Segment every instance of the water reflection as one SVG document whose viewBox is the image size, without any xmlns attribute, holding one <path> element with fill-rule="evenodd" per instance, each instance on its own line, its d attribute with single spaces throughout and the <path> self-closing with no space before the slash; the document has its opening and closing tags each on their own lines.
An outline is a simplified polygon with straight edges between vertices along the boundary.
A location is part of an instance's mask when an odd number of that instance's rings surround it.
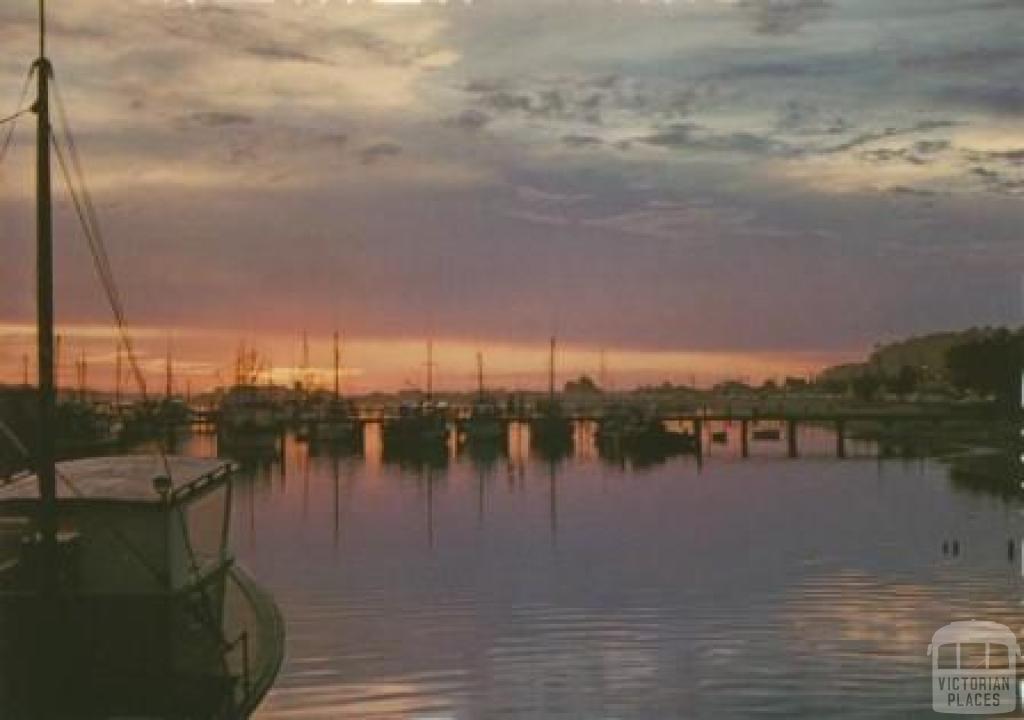
<svg viewBox="0 0 1024 720">
<path fill-rule="evenodd" d="M 275 593 L 288 619 L 289 653 L 281 678 L 258 718 L 548 718 L 746 718 L 758 713 L 790 718 L 832 717 L 901 718 L 931 715 L 927 643 L 934 630 L 954 619 L 990 619 L 1019 628 L 1023 593 L 1012 551 L 1019 515 L 999 494 L 963 491 L 950 466 L 932 460 L 883 459 L 871 443 L 849 440 L 844 461 L 835 459 L 835 437 L 822 428 L 800 428 L 800 460 L 788 459 L 787 441 L 750 441 L 746 460 L 736 427 L 714 443 L 708 427 L 702 457 L 688 452 L 646 462 L 600 455 L 587 428 L 576 428 L 572 453 L 542 456 L 530 450 L 528 426 L 510 426 L 506 443 L 486 449 L 452 444 L 442 458 L 389 454 L 372 424 L 356 453 L 322 453 L 288 437 L 281 458 L 248 461 L 236 486 L 234 534 L 243 560 Z M 190 453 L 215 454 L 215 444 L 198 435 L 185 444 Z"/>
</svg>

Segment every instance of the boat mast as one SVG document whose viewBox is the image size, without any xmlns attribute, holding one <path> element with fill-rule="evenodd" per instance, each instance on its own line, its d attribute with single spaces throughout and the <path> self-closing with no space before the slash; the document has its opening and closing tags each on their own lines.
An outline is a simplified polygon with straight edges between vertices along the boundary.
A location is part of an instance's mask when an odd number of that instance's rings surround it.
<svg viewBox="0 0 1024 720">
<path fill-rule="evenodd" d="M 311 374 L 309 362 L 309 350 L 308 333 L 304 329 L 302 337 L 302 380 L 304 393 L 308 395 L 311 383 Z"/>
<path fill-rule="evenodd" d="M 55 451 L 53 431 L 55 411 L 54 352 L 53 250 L 50 146 L 51 136 L 48 89 L 52 68 L 45 54 L 45 1 L 39 0 L 39 55 L 34 64 L 38 87 L 34 109 L 37 115 L 36 191 L 37 209 L 37 338 L 38 348 L 39 422 L 37 456 L 40 499 L 40 528 L 45 545 L 55 550 L 57 519 Z"/>
<path fill-rule="evenodd" d="M 170 340 L 168 338 L 165 362 L 165 398 L 168 402 L 171 400 L 173 385 L 173 372 L 171 344 Z"/>
<path fill-rule="evenodd" d="M 549 375 L 549 399 L 553 407 L 555 399 L 555 365 L 556 339 L 553 335 L 550 339 Z"/>
<path fill-rule="evenodd" d="M 340 398 L 340 355 L 339 334 L 336 330 L 333 335 L 334 347 L 334 395 L 336 400 Z"/>
<path fill-rule="evenodd" d="M 120 407 L 121 401 L 121 390 L 122 368 L 122 351 L 120 339 L 118 340 L 116 347 L 115 374 L 115 404 Z"/>
<path fill-rule="evenodd" d="M 86 400 L 87 390 L 87 380 L 88 362 L 86 352 L 83 348 L 81 352 L 79 363 L 78 378 L 78 392 L 80 401 L 84 402 Z"/>
<path fill-rule="evenodd" d="M 478 351 L 476 356 L 477 362 L 477 373 L 478 397 L 481 402 L 484 398 L 484 381 L 483 358 L 482 352 Z"/>
<path fill-rule="evenodd" d="M 428 339 L 427 348 L 427 386 L 426 390 L 428 403 L 432 401 L 433 395 L 433 341 Z"/>
</svg>

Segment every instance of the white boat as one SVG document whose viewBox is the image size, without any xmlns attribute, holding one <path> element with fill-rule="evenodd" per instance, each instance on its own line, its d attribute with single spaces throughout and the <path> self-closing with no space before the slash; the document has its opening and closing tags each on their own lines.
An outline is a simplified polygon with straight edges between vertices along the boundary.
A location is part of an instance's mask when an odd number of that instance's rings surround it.
<svg viewBox="0 0 1024 720">
<path fill-rule="evenodd" d="M 50 149 L 62 147 L 51 126 L 49 108 L 53 68 L 45 53 L 45 16 L 40 2 L 40 53 L 32 68 L 39 89 L 32 108 L 37 117 L 37 312 L 38 388 L 32 390 L 38 403 L 36 443 L 16 442 L 34 472 L 17 475 L 0 486 L 0 716 L 5 720 L 34 720 L 38 718 L 195 718 L 232 720 L 248 717 L 274 682 L 283 656 L 283 622 L 274 601 L 237 566 L 228 546 L 231 499 L 230 464 L 193 458 L 136 456 L 95 458 L 56 463 L 57 415 L 54 364 L 53 253 Z M 109 272 L 102 272 L 118 322 L 122 320 Z"/>
<path fill-rule="evenodd" d="M 228 545 L 232 466 L 218 461 L 176 457 L 121 456 L 78 460 L 58 464 L 56 563 L 48 553 L 36 520 L 39 504 L 39 478 L 25 473 L 0 488 L 0 705 L 5 719 L 44 717 L 247 718 L 274 682 L 283 656 L 283 622 L 274 601 L 236 563 Z"/>
</svg>

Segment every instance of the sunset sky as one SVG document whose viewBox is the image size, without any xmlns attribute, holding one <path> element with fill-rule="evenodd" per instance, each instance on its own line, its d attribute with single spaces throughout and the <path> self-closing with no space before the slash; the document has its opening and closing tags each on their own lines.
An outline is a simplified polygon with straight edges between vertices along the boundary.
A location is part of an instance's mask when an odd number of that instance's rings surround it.
<svg viewBox="0 0 1024 720">
<path fill-rule="evenodd" d="M 1024 3 L 1019 0 L 489 0 L 429 3 L 78 0 L 52 4 L 50 48 L 128 313 L 154 379 L 170 342 L 181 372 L 201 387 L 230 377 L 233 353 L 242 340 L 268 354 L 282 380 L 300 360 L 300 333 L 309 331 L 313 365 L 330 365 L 330 333 L 344 332 L 350 389 L 397 388 L 422 382 L 425 338 L 437 338 L 440 386 L 467 385 L 480 347 L 495 383 L 524 387 L 542 383 L 549 335 L 560 336 L 563 374 L 597 373 L 601 348 L 614 383 L 802 374 L 868 352 L 873 343 L 934 330 L 1020 322 L 1024 242 Z M 11 153 L 0 166 L 0 379 L 20 380 L 23 353 L 32 347 L 34 230 L 31 117 L 20 124 Z M 108 383 L 113 356 L 109 314 L 62 186 L 57 184 L 57 313 L 65 338 L 64 362 L 85 349 L 96 385 Z M 13 111 L 35 48 L 35 0 L 6 0 L 0 7 L 0 117 Z"/>
</svg>

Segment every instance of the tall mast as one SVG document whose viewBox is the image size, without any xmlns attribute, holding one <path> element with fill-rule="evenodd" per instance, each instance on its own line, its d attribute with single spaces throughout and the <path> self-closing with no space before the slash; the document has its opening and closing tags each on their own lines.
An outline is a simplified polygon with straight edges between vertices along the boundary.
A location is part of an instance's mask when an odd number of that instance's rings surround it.
<svg viewBox="0 0 1024 720">
<path fill-rule="evenodd" d="M 165 362 L 165 399 L 169 401 L 171 398 L 173 390 L 173 372 L 171 344 L 168 338 Z"/>
<path fill-rule="evenodd" d="M 37 116 L 36 190 L 37 200 L 37 327 L 39 394 L 39 429 L 37 454 L 40 501 L 40 527 L 45 545 L 55 551 L 57 522 L 56 475 L 53 431 L 55 411 L 54 348 L 53 251 L 50 145 L 51 135 L 48 89 L 52 68 L 45 54 L 45 2 L 39 1 L 39 56 L 34 65 L 38 85 L 35 109 Z"/>
<path fill-rule="evenodd" d="M 54 378 L 53 382 L 55 397 L 59 397 L 62 371 L 62 359 L 63 337 L 60 333 L 54 336 L 53 371 Z"/>
<path fill-rule="evenodd" d="M 555 399 L 555 365 L 556 339 L 553 335 L 550 339 L 549 375 L 549 400 L 553 403 Z"/>
<path fill-rule="evenodd" d="M 304 392 L 308 393 L 310 389 L 311 379 L 311 375 L 309 361 L 309 352 L 308 333 L 304 329 L 302 337 L 302 379 Z"/>
<path fill-rule="evenodd" d="M 484 382 L 483 359 L 483 353 L 478 351 L 476 355 L 477 363 L 477 374 L 478 396 L 481 401 L 484 397 Z"/>
<path fill-rule="evenodd" d="M 428 403 L 432 401 L 433 393 L 433 341 L 428 339 L 427 348 L 427 399 Z"/>
<path fill-rule="evenodd" d="M 115 404 L 120 407 L 121 401 L 121 390 L 122 368 L 122 349 L 120 340 L 118 340 L 116 347 L 115 370 Z"/>
<path fill-rule="evenodd" d="M 334 347 L 334 394 L 336 399 L 340 398 L 340 353 L 339 334 L 336 330 L 333 335 Z"/>
<path fill-rule="evenodd" d="M 80 355 L 79 366 L 79 376 L 78 380 L 79 390 L 79 400 L 86 401 L 87 384 L 87 357 L 86 352 L 83 348 Z"/>
</svg>

